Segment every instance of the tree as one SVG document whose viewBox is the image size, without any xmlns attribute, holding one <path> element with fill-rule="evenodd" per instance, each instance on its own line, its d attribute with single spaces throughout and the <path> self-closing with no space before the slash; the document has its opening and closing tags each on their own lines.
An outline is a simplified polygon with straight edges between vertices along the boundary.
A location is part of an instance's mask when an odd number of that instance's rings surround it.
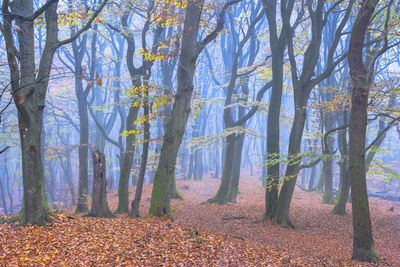
<svg viewBox="0 0 400 267">
<path fill-rule="evenodd" d="M 107 203 L 106 192 L 106 166 L 105 155 L 97 150 L 92 152 L 93 170 L 93 180 L 92 199 L 92 203 L 90 212 L 85 216 L 90 217 L 105 217 L 107 218 L 114 217 L 109 208 Z"/>
<path fill-rule="evenodd" d="M 294 95 L 294 119 L 290 133 L 288 151 L 289 163 L 288 163 L 283 184 L 276 203 L 276 211 L 273 216 L 275 221 L 285 227 L 294 227 L 289 216 L 289 209 L 296 183 L 297 178 L 300 168 L 299 154 L 301 151 L 301 144 L 307 113 L 307 105 L 311 91 L 317 85 L 329 77 L 338 64 L 345 59 L 345 53 L 335 57 L 335 53 L 342 37 L 344 28 L 348 21 L 354 4 L 354 0 L 348 2 L 343 12 L 342 18 L 335 28 L 331 29 L 334 33 L 334 38 L 327 54 L 327 58 L 324 70 L 316 76 L 315 69 L 319 59 L 323 30 L 332 11 L 340 7 L 343 1 L 339 1 L 332 4 L 319 0 L 315 5 L 312 1 L 306 1 L 305 5 L 310 15 L 311 23 L 311 39 L 304 53 L 301 72 L 298 70 L 297 61 L 293 44 L 293 36 L 289 34 L 288 41 L 288 50 Z M 287 27 L 291 27 L 289 18 L 284 18 L 283 24 Z M 324 9 L 329 9 L 325 13 Z"/>
<path fill-rule="evenodd" d="M 48 83 L 54 55 L 58 48 L 75 40 L 85 31 L 90 28 L 93 21 L 101 11 L 108 0 L 103 1 L 84 26 L 71 37 L 60 42 L 58 38 L 57 10 L 58 0 L 49 0 L 40 8 L 34 11 L 33 1 L 16 0 L 10 4 L 9 0 L 5 0 L 2 4 L 2 14 L 4 23 L 2 27 L 7 51 L 7 58 L 9 67 L 12 92 L 14 100 L 18 113 L 18 121 L 21 144 L 24 195 L 22 211 L 19 219 L 21 224 L 29 223 L 39 225 L 43 225 L 50 220 L 44 188 L 44 178 L 41 153 L 41 136 L 43 124 L 43 114 Z M 35 53 L 34 20 L 44 14 L 46 25 L 46 39 L 38 68 L 35 63 Z M 18 46 L 16 45 L 12 30 L 17 31 Z M 12 26 L 15 19 L 15 27 Z"/>
<path fill-rule="evenodd" d="M 128 115 L 126 121 L 126 127 L 127 133 L 125 150 L 123 153 L 120 166 L 120 178 L 118 188 L 118 195 L 119 199 L 118 206 L 116 213 L 127 213 L 129 210 L 129 180 L 135 149 L 135 135 L 132 133 L 137 129 L 134 123 L 138 117 L 140 105 L 138 105 L 137 97 L 141 94 L 140 89 L 142 85 L 142 78 L 148 80 L 150 71 L 155 59 L 146 59 L 146 35 L 149 30 L 151 22 L 149 18 L 154 10 L 155 1 L 150 1 L 147 11 L 147 19 L 142 30 L 142 44 L 143 52 L 141 66 L 135 68 L 134 60 L 135 48 L 135 37 L 134 32 L 129 29 L 128 24 L 129 17 L 133 7 L 128 3 L 121 17 L 121 29 L 115 29 L 123 35 L 127 42 L 126 62 L 132 83 L 134 94 L 132 98 L 132 103 L 129 108 Z M 162 24 L 157 26 L 154 35 L 153 44 L 150 50 L 150 55 L 155 55 L 158 50 L 158 41 L 163 30 Z"/>
<path fill-rule="evenodd" d="M 196 62 L 198 57 L 206 45 L 215 39 L 223 27 L 225 14 L 226 10 L 232 5 L 241 0 L 233 0 L 225 3 L 218 17 L 217 25 L 215 29 L 201 41 L 198 41 L 198 35 L 200 22 L 205 0 L 188 0 L 184 22 L 181 53 L 179 58 L 178 71 L 178 87 L 170 117 L 166 127 L 158 166 L 154 178 L 154 183 L 152 191 L 151 204 L 149 214 L 153 216 L 158 216 L 171 215 L 170 204 L 170 200 L 177 156 L 180 145 L 185 131 L 185 127 L 191 110 L 190 105 L 194 87 L 193 80 L 196 68 Z"/>
<path fill-rule="evenodd" d="M 378 259 L 374 247 L 369 209 L 366 181 L 365 150 L 365 144 L 368 110 L 368 97 L 371 86 L 375 61 L 370 65 L 368 70 L 363 59 L 363 51 L 364 43 L 370 21 L 375 9 L 378 4 L 378 0 L 364 0 L 359 11 L 351 33 L 348 61 L 352 83 L 352 93 L 350 123 L 349 140 L 349 165 L 352 201 L 353 225 L 353 253 L 352 258 L 361 261 L 376 262 Z"/>
<path fill-rule="evenodd" d="M 267 164 L 267 177 L 262 177 L 262 179 L 266 179 L 266 188 L 265 211 L 264 218 L 272 217 L 275 211 L 276 201 L 278 197 L 278 191 L 280 164 L 278 160 L 280 152 L 280 115 L 282 98 L 283 82 L 284 50 L 287 44 L 287 36 L 292 33 L 292 28 L 287 25 L 282 28 L 279 35 L 276 15 L 277 1 L 271 0 L 263 0 L 265 13 L 267 18 L 270 35 L 269 39 L 270 43 L 272 60 L 272 87 L 270 101 L 270 105 L 268 110 L 267 125 L 267 152 L 266 156 Z M 292 13 L 295 1 L 291 0 L 281 2 L 281 14 L 282 18 L 290 18 Z"/>
<path fill-rule="evenodd" d="M 258 108 L 258 105 L 253 106 L 245 115 L 245 110 L 240 106 L 238 110 L 238 120 L 234 122 L 232 108 L 234 93 L 238 91 L 237 79 L 244 75 L 238 75 L 238 71 L 246 56 L 243 52 L 246 43 L 251 40 L 249 47 L 248 67 L 253 64 L 257 54 L 254 33 L 257 25 L 263 17 L 263 12 L 259 12 L 261 2 L 258 2 L 256 6 L 251 5 L 251 10 L 250 18 L 240 26 L 248 29 L 240 39 L 241 34 L 235 31 L 233 15 L 229 13 L 230 24 L 231 46 L 231 51 L 226 51 L 225 56 L 225 61 L 228 68 L 230 67 L 230 77 L 226 91 L 225 105 L 223 117 L 226 131 L 233 130 L 236 126 L 244 127 L 247 120 L 253 116 Z M 224 166 L 222 174 L 221 183 L 218 191 L 214 198 L 207 200 L 207 202 L 211 203 L 215 202 L 223 205 L 229 201 L 236 202 L 236 198 L 238 189 L 240 170 L 236 168 L 236 173 L 234 173 L 234 163 L 239 169 L 244 138 L 244 133 L 239 134 L 233 133 L 226 136 L 226 147 L 224 161 Z M 248 94 L 248 88 L 245 81 L 241 86 L 243 96 L 237 101 L 247 102 Z M 258 92 L 256 101 L 261 101 L 263 95 L 270 87 L 271 83 L 267 83 Z"/>
</svg>

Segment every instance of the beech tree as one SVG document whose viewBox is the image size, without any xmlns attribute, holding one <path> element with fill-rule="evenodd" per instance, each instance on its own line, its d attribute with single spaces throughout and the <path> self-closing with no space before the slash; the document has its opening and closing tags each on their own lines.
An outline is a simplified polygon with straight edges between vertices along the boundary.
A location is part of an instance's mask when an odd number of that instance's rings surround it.
<svg viewBox="0 0 400 267">
<path fill-rule="evenodd" d="M 336 55 L 338 45 L 342 37 L 344 29 L 350 17 L 354 1 L 350 1 L 346 4 L 341 1 L 330 4 L 320 0 L 316 2 L 306 0 L 304 5 L 311 18 L 311 38 L 304 53 L 301 71 L 298 68 L 298 61 L 293 44 L 293 35 L 288 35 L 288 53 L 290 64 L 291 76 L 294 94 L 294 119 L 290 133 L 288 151 L 288 155 L 289 161 L 287 165 L 284 182 L 272 210 L 274 210 L 273 217 L 276 222 L 286 227 L 294 227 L 289 216 L 289 210 L 300 167 L 299 155 L 301 151 L 301 145 L 307 113 L 307 104 L 312 90 L 317 85 L 329 77 L 338 64 L 346 58 L 344 53 Z M 334 37 L 331 45 L 327 53 L 327 58 L 324 69 L 317 75 L 315 73 L 321 47 L 323 30 L 327 23 L 330 14 L 339 8 L 343 7 L 343 3 L 344 7 L 342 18 L 331 31 Z M 284 27 L 288 27 L 293 31 L 289 17 L 284 17 Z M 324 12 L 325 8 L 328 11 Z"/>
<path fill-rule="evenodd" d="M 361 261 L 375 262 L 379 259 L 375 252 L 372 231 L 367 191 L 366 176 L 365 142 L 368 117 L 368 99 L 373 80 L 375 69 L 375 65 L 378 58 L 390 48 L 399 43 L 389 44 L 388 35 L 388 30 L 392 4 L 393 0 L 390 1 L 387 7 L 385 23 L 383 29 L 383 45 L 369 62 L 364 62 L 363 49 L 369 25 L 379 1 L 377 0 L 364 0 L 359 11 L 351 32 L 350 45 L 348 57 L 348 61 L 352 83 L 351 112 L 350 118 L 349 141 L 349 166 L 352 202 L 353 224 L 353 253 L 352 258 Z"/>
<path fill-rule="evenodd" d="M 256 26 L 260 24 L 264 14 L 259 11 L 261 6 L 261 0 L 255 5 L 250 8 L 250 17 L 247 22 L 240 22 L 244 24 L 242 27 L 247 27 L 246 31 L 241 34 L 235 31 L 233 14 L 229 14 L 230 30 L 231 40 L 226 40 L 231 42 L 231 50 L 224 53 L 225 62 L 230 72 L 230 78 L 226 90 L 225 106 L 223 115 L 225 130 L 229 131 L 239 126 L 244 127 L 247 120 L 251 118 L 258 109 L 257 104 L 246 113 L 244 108 L 238 106 L 238 120 L 234 120 L 232 104 L 234 104 L 234 93 L 238 91 L 239 84 L 236 83 L 239 78 L 244 78 L 248 80 L 248 71 L 239 76 L 238 70 L 247 56 L 243 52 L 245 46 L 250 39 L 249 50 L 249 56 L 247 60 L 247 67 L 251 68 L 257 55 L 256 50 L 256 46 L 254 33 L 256 30 Z M 215 202 L 220 204 L 224 204 L 228 202 L 236 202 L 236 197 L 238 192 L 238 188 L 240 172 L 240 164 L 244 138 L 244 134 L 231 133 L 225 138 L 226 146 L 223 171 L 219 189 L 215 197 L 208 200 L 209 203 Z M 242 97 L 237 101 L 247 102 L 249 93 L 247 82 L 241 80 Z M 256 101 L 260 102 L 264 94 L 270 87 L 271 83 L 267 83 L 258 92 Z M 252 71 L 257 69 L 253 67 Z M 238 168 L 235 173 L 234 169 Z"/>
<path fill-rule="evenodd" d="M 9 0 L 3 0 L 2 7 L 3 24 L 2 29 L 7 51 L 7 58 L 10 72 L 11 88 L 14 101 L 17 108 L 22 157 L 23 187 L 24 191 L 23 204 L 19 220 L 21 224 L 29 223 L 39 225 L 43 225 L 50 220 L 44 188 L 44 178 L 41 151 L 41 136 L 43 124 L 43 114 L 47 89 L 54 55 L 58 48 L 75 40 L 84 32 L 90 28 L 92 23 L 106 4 L 107 0 L 103 1 L 84 26 L 69 38 L 61 41 L 58 38 L 57 9 L 59 0 L 48 0 L 40 9 L 34 10 L 33 1 L 15 0 L 11 4 Z M 37 67 L 36 63 L 34 29 L 34 20 L 44 14 L 46 24 L 46 39 L 42 54 Z M 13 32 L 17 32 L 16 41 Z"/>
<path fill-rule="evenodd" d="M 193 83 L 193 79 L 196 68 L 196 62 L 198 57 L 207 44 L 214 40 L 223 28 L 225 13 L 230 6 L 236 3 L 240 2 L 240 0 L 227 1 L 218 15 L 217 24 L 214 30 L 201 41 L 198 41 L 198 35 L 200 22 L 205 0 L 188 0 L 184 22 L 181 52 L 178 65 L 178 87 L 170 117 L 165 129 L 158 166 L 154 178 L 154 183 L 152 191 L 151 204 L 149 214 L 153 216 L 162 216 L 167 215 L 171 217 L 170 200 L 178 151 L 185 131 L 185 127 L 191 110 L 190 104 L 194 87 Z"/>
</svg>

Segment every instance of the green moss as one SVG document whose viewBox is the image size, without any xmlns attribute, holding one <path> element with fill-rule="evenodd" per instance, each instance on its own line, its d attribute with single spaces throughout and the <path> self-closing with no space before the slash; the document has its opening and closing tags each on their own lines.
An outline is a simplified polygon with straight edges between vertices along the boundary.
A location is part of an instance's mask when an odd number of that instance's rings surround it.
<svg viewBox="0 0 400 267">
<path fill-rule="evenodd" d="M 11 217 L 7 219 L 2 219 L 0 220 L 0 224 L 9 224 L 19 222 L 21 216 L 19 213 L 18 215 Z"/>
<path fill-rule="evenodd" d="M 154 182 L 152 192 L 150 209 L 149 210 L 149 215 L 151 216 L 155 216 L 159 217 L 166 216 L 172 217 L 172 212 L 170 206 L 170 201 L 168 197 L 169 184 L 167 179 L 169 178 L 165 177 L 161 177 L 157 172 L 154 178 Z"/>
</svg>

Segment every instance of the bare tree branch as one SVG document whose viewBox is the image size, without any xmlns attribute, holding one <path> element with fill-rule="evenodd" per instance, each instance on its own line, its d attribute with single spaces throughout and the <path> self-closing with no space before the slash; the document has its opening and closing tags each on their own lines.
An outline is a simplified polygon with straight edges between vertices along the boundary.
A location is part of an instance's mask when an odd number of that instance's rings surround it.
<svg viewBox="0 0 400 267">
<path fill-rule="evenodd" d="M 204 40 L 200 42 L 199 51 L 198 49 L 198 53 L 199 55 L 206 45 L 215 39 L 219 33 L 223 28 L 225 20 L 225 14 L 228 8 L 233 5 L 242 1 L 243 0 L 233 0 L 226 2 L 218 16 L 216 28 L 208 35 L 204 38 Z"/>
<path fill-rule="evenodd" d="M 9 146 L 7 146 L 1 150 L 0 153 L 1 155 L 3 153 L 11 147 Z"/>
<path fill-rule="evenodd" d="M 41 15 L 53 4 L 59 1 L 60 0 L 47 0 L 45 4 L 34 12 L 32 15 L 28 16 L 26 16 L 11 12 L 7 9 L 7 14 L 15 19 L 18 19 L 28 21 L 33 21 Z M 8 0 L 6 1 L 9 2 Z M 3 12 L 4 14 L 4 9 Z"/>
<path fill-rule="evenodd" d="M 103 0 L 103 1 L 98 8 L 93 14 L 88 21 L 84 27 L 83 27 L 74 34 L 74 35 L 67 39 L 60 41 L 58 41 L 57 46 L 58 47 L 70 43 L 75 40 L 84 32 L 88 30 L 91 26 L 96 17 L 98 16 L 103 9 L 106 4 L 107 4 L 108 0 Z"/>
</svg>

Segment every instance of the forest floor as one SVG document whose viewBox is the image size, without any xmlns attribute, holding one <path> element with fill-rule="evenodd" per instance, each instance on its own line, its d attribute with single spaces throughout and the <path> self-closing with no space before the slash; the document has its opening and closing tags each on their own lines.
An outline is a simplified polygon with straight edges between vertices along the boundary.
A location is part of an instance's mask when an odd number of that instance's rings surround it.
<svg viewBox="0 0 400 267">
<path fill-rule="evenodd" d="M 314 192 L 304 192 L 296 188 L 290 213 L 297 229 L 286 229 L 269 221 L 257 222 L 262 216 L 264 209 L 264 191 L 256 177 L 248 175 L 242 176 L 240 184 L 240 193 L 235 204 L 220 205 L 214 204 L 201 204 L 216 193 L 220 181 L 206 175 L 204 181 L 177 181 L 177 188 L 185 200 L 172 200 L 174 221 L 152 218 L 145 218 L 149 207 L 152 186 L 145 183 L 140 213 L 144 218 L 136 219 L 127 219 L 125 214 L 113 219 L 86 218 L 72 214 L 74 207 L 67 208 L 66 214 L 58 213 L 54 216 L 54 222 L 47 227 L 31 227 L 19 228 L 12 225 L 0 225 L 0 266 L 7 265 L 53 265 L 57 266 L 106 265 L 178 265 L 256 266 L 265 265 L 280 266 L 284 265 L 297 266 L 309 265 L 316 266 L 369 266 L 367 264 L 349 260 L 352 252 L 352 230 L 351 215 L 342 216 L 332 214 L 333 205 L 321 205 L 321 196 Z M 370 206 L 376 251 L 383 261 L 379 265 L 400 266 L 400 207 L 393 202 L 370 197 Z M 108 193 L 108 199 L 111 210 L 116 209 L 118 199 L 116 190 Z M 130 199 L 134 197 L 134 186 L 130 191 Z M 346 208 L 351 213 L 351 205 Z M 393 206 L 395 211 L 388 211 Z"/>
</svg>

